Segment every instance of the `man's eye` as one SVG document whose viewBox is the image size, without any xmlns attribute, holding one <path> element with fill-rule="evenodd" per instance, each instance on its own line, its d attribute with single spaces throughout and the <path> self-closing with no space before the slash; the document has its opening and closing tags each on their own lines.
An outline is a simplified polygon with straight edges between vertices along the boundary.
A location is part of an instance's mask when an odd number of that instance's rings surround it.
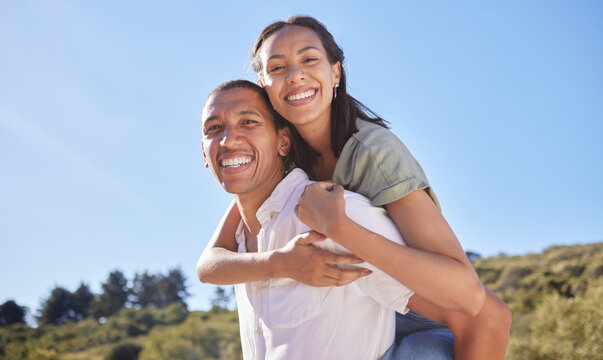
<svg viewBox="0 0 603 360">
<path fill-rule="evenodd" d="M 258 123 L 258 122 L 254 120 L 247 119 L 243 121 L 243 124 L 248 125 L 253 125 Z"/>
<path fill-rule="evenodd" d="M 213 125 L 204 129 L 204 134 L 209 134 L 219 130 L 222 127 L 219 125 Z"/>
</svg>

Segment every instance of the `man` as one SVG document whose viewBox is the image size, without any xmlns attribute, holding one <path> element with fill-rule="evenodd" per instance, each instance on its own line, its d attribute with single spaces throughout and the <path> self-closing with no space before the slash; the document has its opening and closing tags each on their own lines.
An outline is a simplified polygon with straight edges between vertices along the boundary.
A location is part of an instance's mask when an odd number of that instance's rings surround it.
<svg viewBox="0 0 603 360">
<path fill-rule="evenodd" d="M 242 264 L 233 262 L 221 265 L 221 271 L 229 273 L 223 282 L 235 283 L 243 352 L 245 359 L 377 359 L 382 357 L 394 341 L 395 311 L 405 313 L 407 302 L 414 292 L 370 264 L 362 264 L 366 269 L 355 269 L 364 276 L 353 282 L 339 287 L 312 287 L 285 277 L 254 277 L 253 261 Z M 294 133 L 272 109 L 261 87 L 247 81 L 236 80 L 219 86 L 210 95 L 203 109 L 203 153 L 205 162 L 223 188 L 233 194 L 242 219 L 236 234 L 236 243 L 225 246 L 240 253 L 263 253 L 287 247 L 294 236 L 311 230 L 294 215 L 297 201 L 307 184 L 312 183 L 301 169 L 294 169 L 286 175 L 291 161 L 289 154 L 291 147 L 299 145 Z M 398 243 L 404 244 L 402 237 L 383 209 L 370 206 L 369 200 L 355 193 L 345 192 L 346 215 L 357 223 Z M 346 249 L 326 238 L 313 244 L 334 253 L 349 253 Z M 297 156 L 295 162 L 304 161 Z"/>
</svg>

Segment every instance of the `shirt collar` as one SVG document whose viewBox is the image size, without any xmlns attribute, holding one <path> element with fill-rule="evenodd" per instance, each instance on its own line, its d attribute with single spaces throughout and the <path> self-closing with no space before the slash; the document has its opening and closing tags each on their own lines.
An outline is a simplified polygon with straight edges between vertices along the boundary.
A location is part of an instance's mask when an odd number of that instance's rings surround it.
<svg viewBox="0 0 603 360">
<path fill-rule="evenodd" d="M 263 224 L 267 220 L 270 218 L 271 213 L 276 212 L 281 212 L 288 199 L 291 197 L 294 192 L 293 189 L 299 184 L 309 179 L 305 172 L 299 168 L 295 168 L 277 185 L 270 196 L 262 205 L 258 210 L 256 214 L 258 221 Z"/>
</svg>

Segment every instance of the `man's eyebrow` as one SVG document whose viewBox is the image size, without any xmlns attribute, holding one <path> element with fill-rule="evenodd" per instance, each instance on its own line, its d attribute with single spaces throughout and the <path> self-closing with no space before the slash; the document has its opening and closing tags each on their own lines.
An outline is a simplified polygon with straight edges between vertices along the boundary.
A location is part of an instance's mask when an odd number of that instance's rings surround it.
<svg viewBox="0 0 603 360">
<path fill-rule="evenodd" d="M 242 115 L 249 115 L 262 116 L 259 113 L 253 110 L 242 110 L 237 114 Z"/>
<path fill-rule="evenodd" d="M 203 123 L 204 125 L 208 123 L 209 122 L 213 121 L 217 121 L 219 118 L 219 116 L 215 115 L 213 115 L 204 120 Z"/>
<path fill-rule="evenodd" d="M 307 46 L 297 51 L 296 54 L 298 54 L 298 55 L 308 50 L 313 49 L 320 51 L 317 47 L 313 46 Z M 281 54 L 275 54 L 268 57 L 268 61 L 269 60 L 277 58 L 284 58 L 285 56 Z"/>
</svg>

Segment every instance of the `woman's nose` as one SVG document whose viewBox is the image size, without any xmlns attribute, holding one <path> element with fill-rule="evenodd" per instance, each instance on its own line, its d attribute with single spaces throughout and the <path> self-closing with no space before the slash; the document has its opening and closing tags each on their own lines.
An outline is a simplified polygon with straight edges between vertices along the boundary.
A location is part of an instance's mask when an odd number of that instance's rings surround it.
<svg viewBox="0 0 603 360">
<path fill-rule="evenodd" d="M 292 66 L 289 68 L 289 72 L 287 78 L 288 82 L 293 82 L 301 80 L 304 80 L 306 76 L 305 71 L 301 68 L 296 66 Z"/>
</svg>

